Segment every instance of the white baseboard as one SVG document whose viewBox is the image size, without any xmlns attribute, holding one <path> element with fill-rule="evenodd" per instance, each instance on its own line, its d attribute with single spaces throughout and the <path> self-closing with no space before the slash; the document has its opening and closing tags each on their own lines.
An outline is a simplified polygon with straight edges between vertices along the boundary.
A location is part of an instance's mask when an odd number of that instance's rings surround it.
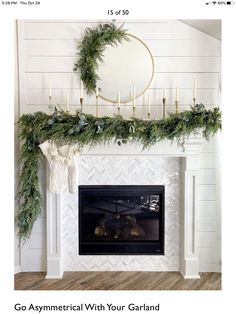
<svg viewBox="0 0 236 314">
<path fill-rule="evenodd" d="M 221 266 L 219 264 L 213 263 L 215 264 L 211 263 L 213 264 L 200 264 L 200 272 L 217 272 L 221 273 Z"/>
<path fill-rule="evenodd" d="M 20 273 L 21 271 L 20 265 L 15 265 L 14 268 L 14 274 Z"/>
<path fill-rule="evenodd" d="M 61 275 L 57 275 L 53 276 L 52 274 L 52 276 L 48 275 L 46 275 L 45 279 L 62 279 L 63 278 L 63 274 Z"/>
<path fill-rule="evenodd" d="M 186 279 L 200 279 L 200 276 L 194 276 L 188 275 L 190 276 L 183 276 L 185 280 Z"/>
</svg>

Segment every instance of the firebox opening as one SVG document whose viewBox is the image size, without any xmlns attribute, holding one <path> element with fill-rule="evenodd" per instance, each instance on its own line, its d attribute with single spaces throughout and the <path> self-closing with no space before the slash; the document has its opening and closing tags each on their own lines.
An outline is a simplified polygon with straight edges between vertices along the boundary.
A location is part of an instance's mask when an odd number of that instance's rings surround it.
<svg viewBox="0 0 236 314">
<path fill-rule="evenodd" d="M 138 254 L 164 255 L 164 186 L 157 185 L 153 186 L 115 186 L 111 185 L 103 186 L 89 186 L 79 186 L 79 255 L 140 255 Z"/>
</svg>

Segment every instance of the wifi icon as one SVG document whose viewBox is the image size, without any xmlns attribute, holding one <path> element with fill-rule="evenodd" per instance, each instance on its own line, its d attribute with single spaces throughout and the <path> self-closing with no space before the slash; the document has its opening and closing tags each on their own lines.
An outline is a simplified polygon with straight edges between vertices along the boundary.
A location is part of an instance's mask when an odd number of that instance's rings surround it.
<svg viewBox="0 0 236 314">
<path fill-rule="evenodd" d="M 215 5 L 217 2 L 215 1 L 211 2 Z"/>
</svg>

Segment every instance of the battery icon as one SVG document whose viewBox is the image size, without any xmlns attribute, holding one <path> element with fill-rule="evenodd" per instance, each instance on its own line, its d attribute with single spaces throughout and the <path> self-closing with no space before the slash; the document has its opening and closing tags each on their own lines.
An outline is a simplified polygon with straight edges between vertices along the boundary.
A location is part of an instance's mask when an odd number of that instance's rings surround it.
<svg viewBox="0 0 236 314">
<path fill-rule="evenodd" d="M 233 5 L 234 3 L 234 1 L 227 1 L 227 5 Z"/>
</svg>

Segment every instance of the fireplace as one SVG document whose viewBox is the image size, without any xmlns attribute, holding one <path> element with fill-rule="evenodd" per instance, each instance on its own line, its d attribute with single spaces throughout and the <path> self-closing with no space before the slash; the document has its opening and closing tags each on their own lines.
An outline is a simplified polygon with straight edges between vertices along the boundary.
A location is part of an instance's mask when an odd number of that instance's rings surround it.
<svg viewBox="0 0 236 314">
<path fill-rule="evenodd" d="M 112 146 L 100 145 L 96 147 L 84 149 L 78 160 L 79 172 L 79 180 L 81 188 L 90 185 L 154 185 L 161 184 L 165 186 L 165 240 L 165 248 L 162 244 L 163 255 L 154 254 L 136 255 L 111 255 L 107 253 L 103 255 L 95 255 L 95 253 L 78 253 L 79 241 L 81 246 L 84 241 L 80 235 L 81 230 L 78 224 L 79 218 L 78 201 L 79 193 L 73 195 L 65 190 L 60 194 L 51 194 L 47 188 L 46 198 L 47 218 L 47 278 L 62 278 L 64 270 L 71 271 L 180 271 L 184 278 L 199 278 L 198 237 L 197 233 L 198 227 L 197 215 L 199 202 L 199 181 L 200 153 L 203 147 L 202 137 L 190 136 L 180 145 L 164 141 L 146 151 L 142 151 L 142 147 L 137 144 L 118 146 Z"/>
<path fill-rule="evenodd" d="M 97 186 L 90 185 L 88 186 L 79 186 L 79 255 L 164 255 L 164 186 L 157 185 L 147 186 L 126 185 L 113 186 L 115 185 Z"/>
</svg>

